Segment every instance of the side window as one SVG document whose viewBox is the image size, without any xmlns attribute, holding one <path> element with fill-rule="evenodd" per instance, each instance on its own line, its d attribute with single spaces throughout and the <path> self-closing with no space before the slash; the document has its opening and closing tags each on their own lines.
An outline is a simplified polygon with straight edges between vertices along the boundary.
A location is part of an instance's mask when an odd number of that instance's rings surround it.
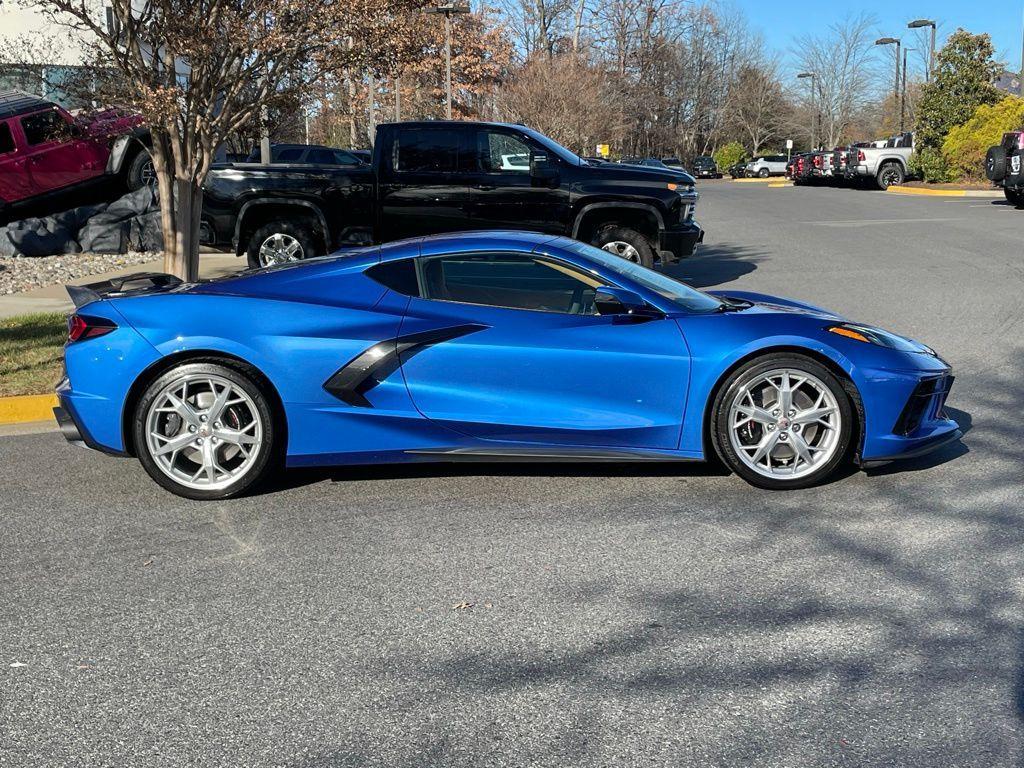
<svg viewBox="0 0 1024 768">
<path fill-rule="evenodd" d="M 414 258 L 407 258 L 389 261 L 378 264 L 366 270 L 365 274 L 386 287 L 401 294 L 409 296 L 420 296 L 420 291 Z"/>
<path fill-rule="evenodd" d="M 9 124 L 5 122 L 0 124 L 0 155 L 12 152 L 15 150 L 15 146 L 11 130 Z"/>
<path fill-rule="evenodd" d="M 58 112 L 54 110 L 38 113 L 22 118 L 21 122 L 26 141 L 31 146 L 37 145 L 64 138 L 70 135 L 67 125 Z"/>
<path fill-rule="evenodd" d="M 280 163 L 295 163 L 299 161 L 303 152 L 303 148 L 286 148 L 278 152 L 275 162 Z"/>
<path fill-rule="evenodd" d="M 505 308 L 576 314 L 595 314 L 594 303 L 595 289 L 604 283 L 566 263 L 526 254 L 495 253 L 491 254 L 461 254 L 424 258 L 421 263 L 421 284 L 425 298 Z"/>
<path fill-rule="evenodd" d="M 528 144 L 520 138 L 507 133 L 495 131 L 477 131 L 477 138 L 478 156 L 481 170 L 487 173 L 522 174 L 529 174 L 531 149 Z"/>
<path fill-rule="evenodd" d="M 438 128 L 407 128 L 397 130 L 392 148 L 392 169 L 398 173 L 441 173 L 454 172 L 459 169 L 460 151 L 462 132 L 457 130 Z"/>
<path fill-rule="evenodd" d="M 339 150 L 332 151 L 333 157 L 333 163 L 339 165 L 350 165 L 352 166 L 360 164 L 359 160 L 354 156 L 347 152 Z"/>
</svg>

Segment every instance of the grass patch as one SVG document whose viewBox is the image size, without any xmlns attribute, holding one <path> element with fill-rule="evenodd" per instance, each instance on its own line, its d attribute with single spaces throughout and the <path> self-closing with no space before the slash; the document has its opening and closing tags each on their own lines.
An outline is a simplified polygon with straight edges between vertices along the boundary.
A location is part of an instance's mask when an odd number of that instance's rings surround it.
<svg viewBox="0 0 1024 768">
<path fill-rule="evenodd" d="M 38 313 L 0 320 L 0 396 L 43 394 L 51 393 L 61 376 L 63 345 L 67 337 L 66 315 L 60 313 Z"/>
</svg>

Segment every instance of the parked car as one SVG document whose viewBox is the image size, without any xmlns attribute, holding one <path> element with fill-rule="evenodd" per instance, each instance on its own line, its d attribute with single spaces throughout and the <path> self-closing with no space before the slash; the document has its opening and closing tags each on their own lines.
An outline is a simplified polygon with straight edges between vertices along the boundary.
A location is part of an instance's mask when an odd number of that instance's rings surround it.
<svg viewBox="0 0 1024 768">
<path fill-rule="evenodd" d="M 754 177 L 767 178 L 774 175 L 784 175 L 788 159 L 786 155 L 760 155 L 747 164 L 746 175 L 749 177 Z"/>
<path fill-rule="evenodd" d="M 883 141 L 873 142 L 874 146 L 862 146 L 850 150 L 844 174 L 848 180 L 859 181 L 872 181 L 879 189 L 884 190 L 891 186 L 902 184 L 909 174 L 909 160 L 914 150 L 914 133 L 902 133 Z"/>
<path fill-rule="evenodd" d="M 85 117 L 76 117 L 55 103 L 17 91 L 2 91 L 0 95 L 0 217 L 7 218 L 15 209 L 86 185 L 117 178 L 131 191 L 151 182 L 153 175 L 152 162 L 146 147 L 149 141 L 148 131 L 141 128 L 141 117 L 110 109 Z"/>
<path fill-rule="evenodd" d="M 741 160 L 728 168 L 727 171 L 733 179 L 740 178 L 744 178 L 746 175 L 746 169 L 749 161 L 745 160 Z"/>
<path fill-rule="evenodd" d="M 699 178 L 712 178 L 716 179 L 722 177 L 714 158 L 709 156 L 699 156 L 694 159 L 693 168 L 693 175 Z"/>
<path fill-rule="evenodd" d="M 107 453 L 136 456 L 153 481 L 181 496 L 208 501 L 245 493 L 280 467 L 441 461 L 701 461 L 717 456 L 740 477 L 757 486 L 782 490 L 822 483 L 848 462 L 864 464 L 918 456 L 959 439 L 960 429 L 942 410 L 953 380 L 949 366 L 927 346 L 794 300 L 732 290 L 706 293 L 582 242 L 541 233 L 491 232 L 416 238 L 348 254 L 189 285 L 167 275 L 148 275 L 69 289 L 75 301 L 55 415 L 66 439 Z"/>
<path fill-rule="evenodd" d="M 279 143 L 271 145 L 271 162 L 275 164 L 316 165 L 330 165 L 353 166 L 367 163 L 354 151 L 317 145 L 291 144 Z M 250 163 L 261 163 L 261 151 L 257 146 L 245 160 Z"/>
<path fill-rule="evenodd" d="M 809 152 L 802 153 L 794 157 L 791 172 L 791 178 L 794 184 L 808 184 L 812 182 L 814 177 L 813 172 L 813 163 L 812 158 L 814 153 Z"/>
<path fill-rule="evenodd" d="M 694 216 L 697 197 L 692 176 L 671 169 L 613 164 L 591 164 L 539 133 L 517 124 L 430 121 L 378 125 L 372 164 L 348 167 L 231 165 L 214 167 L 206 180 L 201 228 L 204 243 L 232 246 L 255 267 L 329 253 L 338 248 L 458 230 L 515 229 L 571 236 L 650 267 L 659 258 L 666 263 L 690 255 L 704 235 Z"/>
<path fill-rule="evenodd" d="M 985 168 L 986 176 L 997 185 L 1002 187 L 1007 201 L 1019 207 L 1024 207 L 1024 136 L 1024 131 L 1013 131 L 1004 133 L 1000 144 L 989 148 L 986 155 Z"/>
<path fill-rule="evenodd" d="M 684 166 L 681 160 L 675 157 L 670 157 L 668 158 L 663 158 L 662 161 L 664 165 L 671 169 L 685 172 L 689 172 Z M 696 175 L 695 173 L 691 175 Z"/>
</svg>

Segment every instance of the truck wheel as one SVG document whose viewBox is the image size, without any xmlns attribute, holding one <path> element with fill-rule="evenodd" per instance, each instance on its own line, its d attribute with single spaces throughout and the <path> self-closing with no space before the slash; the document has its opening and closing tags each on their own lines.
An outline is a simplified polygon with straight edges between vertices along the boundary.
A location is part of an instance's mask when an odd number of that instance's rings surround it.
<svg viewBox="0 0 1024 768">
<path fill-rule="evenodd" d="M 156 177 L 152 159 L 148 151 L 141 149 L 132 160 L 128 168 L 126 175 L 126 186 L 131 191 L 135 191 L 145 186 L 156 185 Z"/>
<path fill-rule="evenodd" d="M 1024 207 L 1024 191 L 1008 187 L 1004 187 L 1004 193 L 1007 201 L 1011 204 L 1017 207 Z"/>
<path fill-rule="evenodd" d="M 770 174 L 770 173 L 769 169 L 765 168 L 763 168 L 759 170 L 758 175 L 760 178 L 768 178 Z"/>
<path fill-rule="evenodd" d="M 904 174 L 901 166 L 896 163 L 884 163 L 876 175 L 876 181 L 878 188 L 884 191 L 891 186 L 897 186 L 902 184 L 904 180 Z"/>
<path fill-rule="evenodd" d="M 602 249 L 628 260 L 650 268 L 654 267 L 654 252 L 648 239 L 640 233 L 632 229 L 615 225 L 611 225 L 601 228 L 597 233 L 592 244 Z"/>
<path fill-rule="evenodd" d="M 249 239 L 247 249 L 247 260 L 250 268 L 256 269 L 314 257 L 317 253 L 314 236 L 310 229 L 301 222 L 278 219 L 270 222 L 257 229 Z"/>
</svg>

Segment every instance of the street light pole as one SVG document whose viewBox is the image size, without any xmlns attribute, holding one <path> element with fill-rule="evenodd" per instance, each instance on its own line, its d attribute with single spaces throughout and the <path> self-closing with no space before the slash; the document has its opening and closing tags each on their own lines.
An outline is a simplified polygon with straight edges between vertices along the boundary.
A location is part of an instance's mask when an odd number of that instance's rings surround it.
<svg viewBox="0 0 1024 768">
<path fill-rule="evenodd" d="M 908 29 L 916 29 L 926 27 L 931 27 L 928 63 L 926 73 L 926 82 L 930 82 L 934 65 L 934 61 L 936 37 L 936 21 L 927 19 L 918 19 L 908 23 Z"/>
<path fill-rule="evenodd" d="M 917 49 L 912 48 L 903 48 L 903 60 L 902 81 L 900 99 L 900 111 L 899 132 L 904 133 L 907 82 L 907 57 L 909 52 Z"/>
<path fill-rule="evenodd" d="M 470 6 L 461 6 L 453 4 L 447 4 L 425 9 L 426 13 L 442 14 L 445 18 L 445 49 L 446 71 L 446 116 L 447 120 L 452 120 L 452 90 L 451 67 L 451 33 L 452 29 L 451 18 L 453 14 L 463 14 L 470 13 Z"/>
<path fill-rule="evenodd" d="M 805 72 L 797 74 L 798 79 L 810 79 L 810 96 L 811 118 L 811 125 L 810 136 L 811 142 L 810 149 L 813 150 L 816 146 L 816 108 L 815 87 L 816 73 L 812 72 Z"/>
<path fill-rule="evenodd" d="M 882 46 L 895 44 L 895 67 L 894 110 L 900 97 L 900 59 L 901 39 L 890 37 L 883 37 L 875 41 L 875 46 Z"/>
</svg>

